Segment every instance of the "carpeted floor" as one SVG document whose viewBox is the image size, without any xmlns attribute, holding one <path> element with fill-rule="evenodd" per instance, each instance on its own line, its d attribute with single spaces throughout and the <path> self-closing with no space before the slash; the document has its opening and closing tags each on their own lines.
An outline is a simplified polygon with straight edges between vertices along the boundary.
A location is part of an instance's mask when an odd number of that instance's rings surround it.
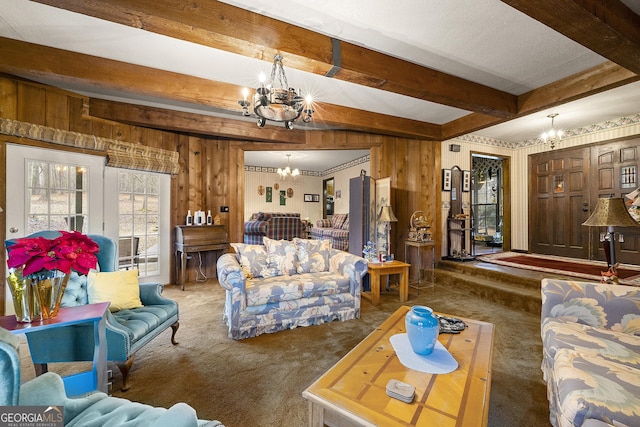
<svg viewBox="0 0 640 427">
<path fill-rule="evenodd" d="M 221 420 L 227 427 L 280 426 L 307 426 L 308 405 L 301 395 L 303 390 L 365 337 L 400 305 L 396 287 L 381 297 L 381 304 L 375 308 L 363 299 L 361 319 L 296 329 L 239 341 L 229 340 L 222 318 L 224 291 L 216 282 L 212 280 L 205 283 L 190 283 L 183 292 L 178 287 L 166 286 L 164 295 L 180 303 L 180 328 L 176 337 L 180 344 L 174 347 L 170 343 L 170 331 L 166 331 L 139 352 L 130 374 L 131 389 L 124 393 L 119 390 L 121 376 L 114 365 L 113 395 L 154 405 L 167 407 L 177 402 L 186 402 L 196 409 L 200 418 Z M 540 372 L 541 346 L 538 316 L 513 310 L 442 287 L 415 292 L 412 288 L 408 305 L 427 305 L 440 312 L 495 323 L 494 351 L 489 420 L 489 425 L 499 427 L 528 425 L 533 426 L 549 425 L 545 385 Z M 24 381 L 34 376 L 28 358 L 28 347 L 24 344 L 21 348 Z M 53 365 L 50 370 L 64 372 L 69 366 Z"/>
</svg>

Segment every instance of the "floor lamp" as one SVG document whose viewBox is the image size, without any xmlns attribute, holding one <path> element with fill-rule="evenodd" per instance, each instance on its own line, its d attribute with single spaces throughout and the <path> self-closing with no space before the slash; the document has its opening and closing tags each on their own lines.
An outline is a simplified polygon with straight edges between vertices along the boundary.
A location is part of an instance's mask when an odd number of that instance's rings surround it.
<svg viewBox="0 0 640 427">
<path fill-rule="evenodd" d="M 621 227 L 640 226 L 638 222 L 633 219 L 629 213 L 622 198 L 599 198 L 595 209 L 591 215 L 582 225 L 597 227 L 607 227 L 607 233 L 600 238 L 603 243 L 609 269 L 616 264 L 615 251 L 615 236 L 614 227 Z"/>
<path fill-rule="evenodd" d="M 391 222 L 397 222 L 398 220 L 394 214 L 391 206 L 387 205 L 386 206 L 382 206 L 379 218 L 379 221 L 384 222 L 386 227 L 386 241 L 385 246 L 386 256 L 389 260 L 390 252 L 390 234 Z"/>
</svg>

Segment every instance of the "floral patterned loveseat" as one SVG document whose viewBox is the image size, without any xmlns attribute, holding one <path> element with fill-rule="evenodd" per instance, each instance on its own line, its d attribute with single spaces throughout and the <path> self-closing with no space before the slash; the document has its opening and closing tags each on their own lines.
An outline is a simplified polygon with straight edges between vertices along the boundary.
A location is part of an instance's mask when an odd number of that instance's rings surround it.
<svg viewBox="0 0 640 427">
<path fill-rule="evenodd" d="M 550 421 L 554 427 L 577 426 L 640 426 L 640 287 L 548 279 L 542 279 L 542 298 L 541 329 L 543 344 L 543 359 L 542 366 L 550 407 Z"/>
<path fill-rule="evenodd" d="M 231 243 L 236 252 L 222 255 L 217 262 L 217 275 L 220 285 L 227 291 L 223 318 L 229 329 L 229 338 L 242 339 L 295 327 L 315 325 L 336 320 L 343 321 L 360 318 L 360 297 L 362 277 L 367 273 L 367 263 L 365 259 L 349 253 L 331 248 L 330 240 L 312 240 L 295 238 L 291 241 L 264 239 L 264 245 Z"/>
</svg>

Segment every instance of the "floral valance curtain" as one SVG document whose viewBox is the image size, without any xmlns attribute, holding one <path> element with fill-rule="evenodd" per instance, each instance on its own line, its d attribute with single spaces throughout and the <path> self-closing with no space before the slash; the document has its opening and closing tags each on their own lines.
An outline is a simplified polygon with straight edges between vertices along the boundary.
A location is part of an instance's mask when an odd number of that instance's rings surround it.
<svg viewBox="0 0 640 427">
<path fill-rule="evenodd" d="M 107 166 L 164 173 L 175 174 L 179 173 L 179 152 L 171 151 L 120 141 L 75 132 L 67 131 L 39 125 L 2 118 L 0 118 L 0 134 L 26 138 L 56 144 L 105 152 L 107 156 Z"/>
</svg>

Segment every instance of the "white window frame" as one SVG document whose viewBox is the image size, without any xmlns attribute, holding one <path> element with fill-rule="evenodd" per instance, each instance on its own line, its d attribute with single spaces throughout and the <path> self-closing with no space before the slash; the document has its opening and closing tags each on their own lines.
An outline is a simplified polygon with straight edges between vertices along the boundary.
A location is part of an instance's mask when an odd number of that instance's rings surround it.
<svg viewBox="0 0 640 427">
<path fill-rule="evenodd" d="M 170 283 L 170 256 L 171 252 L 170 243 L 170 185 L 171 181 L 169 175 L 150 172 L 140 172 L 157 175 L 159 182 L 159 222 L 158 263 L 159 269 L 148 275 L 141 275 L 139 279 L 140 283 L 151 283 L 155 282 L 165 284 Z M 104 183 L 105 187 L 105 235 L 111 237 L 114 241 L 118 242 L 119 238 L 119 192 L 112 189 L 119 189 L 118 181 L 119 173 L 123 170 L 119 168 L 106 167 Z"/>
</svg>

